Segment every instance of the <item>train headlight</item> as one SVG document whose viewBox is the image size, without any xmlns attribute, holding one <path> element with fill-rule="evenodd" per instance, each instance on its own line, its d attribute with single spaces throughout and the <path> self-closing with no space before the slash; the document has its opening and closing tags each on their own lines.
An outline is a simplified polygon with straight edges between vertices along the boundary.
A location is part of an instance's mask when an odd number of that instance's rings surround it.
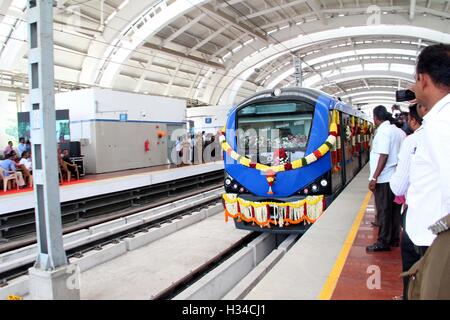
<svg viewBox="0 0 450 320">
<path fill-rule="evenodd" d="M 314 193 L 318 191 L 319 189 L 319 187 L 318 186 L 314 184 L 313 186 L 312 184 L 312 190 Z"/>
<path fill-rule="evenodd" d="M 230 186 L 232 184 L 232 180 L 230 178 L 226 178 L 225 180 L 225 184 L 226 186 Z"/>
<path fill-rule="evenodd" d="M 279 88 L 278 88 L 274 90 L 272 94 L 273 96 L 277 97 L 281 96 L 282 92 L 283 91 Z"/>
<path fill-rule="evenodd" d="M 323 179 L 320 183 L 322 187 L 327 187 L 328 185 L 328 181 L 324 179 L 324 181 Z"/>
<path fill-rule="evenodd" d="M 307 188 L 306 187 L 303 191 L 304 194 L 307 195 L 309 194 L 309 189 Z"/>
<path fill-rule="evenodd" d="M 233 189 L 237 190 L 239 187 L 237 184 L 234 184 L 233 187 Z"/>
<path fill-rule="evenodd" d="M 245 191 L 245 190 L 242 186 L 239 191 L 240 193 L 244 193 Z"/>
</svg>

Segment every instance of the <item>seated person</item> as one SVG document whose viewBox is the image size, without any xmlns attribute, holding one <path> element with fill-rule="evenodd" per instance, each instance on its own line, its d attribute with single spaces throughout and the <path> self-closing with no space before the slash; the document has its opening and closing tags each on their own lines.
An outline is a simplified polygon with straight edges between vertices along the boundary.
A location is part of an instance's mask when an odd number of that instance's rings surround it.
<svg viewBox="0 0 450 320">
<path fill-rule="evenodd" d="M 0 163 L 0 167 L 4 170 L 2 174 L 6 177 L 8 177 L 13 174 L 17 175 L 19 187 L 23 187 L 25 186 L 25 182 L 22 173 L 17 171 L 17 169 L 15 163 L 11 158 L 11 154 L 13 153 L 10 153 L 5 155 L 5 159 Z"/>
<path fill-rule="evenodd" d="M 10 155 L 11 156 L 10 159 L 14 162 L 18 172 L 19 170 L 22 174 L 24 180 L 26 181 L 28 180 L 30 184 L 31 187 L 32 183 L 32 175 L 25 165 L 21 164 L 18 156 L 16 152 L 14 151 L 12 151 Z"/>
<path fill-rule="evenodd" d="M 19 165 L 24 167 L 28 172 L 28 176 L 24 174 L 25 179 L 29 178 L 28 179 L 30 187 L 32 187 L 33 183 L 32 176 L 32 162 L 30 154 L 28 151 L 24 151 L 22 155 L 22 159 L 20 160 Z"/>
<path fill-rule="evenodd" d="M 7 146 L 5 148 L 3 153 L 4 157 L 4 158 L 13 151 L 14 151 L 13 146 L 13 142 L 11 141 L 9 141 Z"/>
<path fill-rule="evenodd" d="M 31 174 L 32 172 L 32 162 L 30 154 L 28 151 L 24 151 L 26 152 L 23 152 L 22 157 L 19 163 L 19 164 L 24 166 Z"/>
<path fill-rule="evenodd" d="M 62 166 L 67 168 L 68 174 L 75 174 L 79 180 L 78 167 L 75 163 L 74 165 L 72 161 L 70 158 L 70 154 L 68 149 L 64 149 L 62 154 L 61 155 Z"/>
</svg>

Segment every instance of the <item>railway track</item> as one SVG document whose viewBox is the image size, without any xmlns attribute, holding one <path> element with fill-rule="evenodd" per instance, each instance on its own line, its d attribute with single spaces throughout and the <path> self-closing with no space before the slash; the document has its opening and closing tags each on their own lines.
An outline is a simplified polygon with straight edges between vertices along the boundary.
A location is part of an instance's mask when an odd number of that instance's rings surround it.
<svg viewBox="0 0 450 320">
<path fill-rule="evenodd" d="M 228 248 L 209 260 L 204 264 L 193 271 L 184 277 L 174 283 L 166 289 L 151 297 L 154 300 L 169 300 L 173 298 L 178 294 L 182 292 L 209 272 L 214 269 L 239 251 L 247 245 L 253 240 L 259 236 L 259 234 L 255 232 L 249 234 L 232 245 Z"/>
<path fill-rule="evenodd" d="M 217 170 L 211 172 L 148 186 L 131 189 L 62 203 L 61 210 L 64 234 L 75 232 L 82 229 L 119 218 L 185 198 L 200 192 L 211 190 L 223 184 L 223 170 Z M 0 254 L 35 243 L 35 217 L 34 208 L 0 215 Z"/>
<path fill-rule="evenodd" d="M 121 244 L 129 251 L 133 250 L 148 243 L 203 219 L 222 210 L 222 206 L 220 197 L 223 191 L 221 187 L 199 193 L 193 196 L 182 199 L 160 206 L 126 215 L 113 220 L 109 219 L 101 224 L 96 224 L 84 229 L 69 233 L 64 236 L 64 246 L 69 259 L 77 261 L 82 272 L 106 261 L 113 259 L 115 255 L 108 254 L 116 245 Z M 3 290 L 5 294 L 12 281 L 26 275 L 29 269 L 34 263 L 36 256 L 36 245 L 34 244 L 1 254 L 0 255 L 0 300 Z M 26 284 L 23 283 L 19 294 L 24 294 Z"/>
<path fill-rule="evenodd" d="M 151 297 L 152 300 L 217 300 L 221 299 L 232 300 L 244 299 L 246 295 L 283 256 L 295 243 L 300 236 L 298 235 L 280 235 L 265 233 L 252 232 L 229 247 L 225 250 L 185 276 L 157 294 Z"/>
<path fill-rule="evenodd" d="M 222 188 L 208 192 L 182 200 L 176 203 L 138 213 L 128 217 L 129 222 L 124 224 L 119 220 L 94 226 L 89 236 L 81 237 L 79 232 L 68 236 L 73 238 L 64 244 L 71 263 L 77 264 L 84 277 L 84 272 L 119 257 L 128 251 L 132 251 L 165 237 L 222 211 L 220 196 Z M 186 270 L 186 274 L 179 273 L 180 278 L 163 290 L 156 289 L 157 294 L 147 298 L 164 300 L 171 299 L 242 299 L 281 258 L 297 240 L 297 236 L 286 236 L 255 232 L 241 237 L 227 248 L 198 266 L 191 271 Z M 27 256 L 29 260 L 27 264 L 22 249 L 16 251 L 17 259 L 13 259 L 13 252 L 9 252 L 9 267 L 16 263 L 16 267 L 5 271 L 5 255 L 0 255 L 0 300 L 11 294 L 23 296 L 27 295 L 28 280 L 27 271 L 34 261 L 35 255 Z M 94 275 L 104 269 L 104 265 L 94 271 Z M 217 217 L 214 223 L 224 223 Z M 154 251 L 150 248 L 146 248 L 147 254 Z M 154 243 L 159 247 L 165 244 Z M 169 236 L 165 242 L 172 241 Z M 213 240 L 221 237 L 212 237 Z M 114 269 L 117 261 L 114 260 Z M 200 224 L 197 228 L 202 228 Z"/>
</svg>

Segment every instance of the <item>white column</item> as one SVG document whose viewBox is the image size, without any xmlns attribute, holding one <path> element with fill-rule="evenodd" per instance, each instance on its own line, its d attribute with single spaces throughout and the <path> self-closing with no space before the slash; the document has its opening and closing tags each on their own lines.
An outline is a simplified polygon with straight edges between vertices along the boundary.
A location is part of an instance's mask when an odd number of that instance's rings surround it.
<svg viewBox="0 0 450 320">
<path fill-rule="evenodd" d="M 295 70 L 294 74 L 295 82 L 295 87 L 302 87 L 303 83 L 302 64 L 300 57 L 296 56 L 294 56 L 293 59 L 294 60 L 293 62 Z"/>
<path fill-rule="evenodd" d="M 30 292 L 33 299 L 79 299 L 79 290 L 69 284 L 69 279 L 74 276 L 67 271 L 68 260 L 63 245 L 61 211 L 60 206 L 56 130 L 56 119 L 54 89 L 53 24 L 53 0 L 27 0 L 28 8 L 29 60 L 29 68 L 31 116 L 31 136 L 32 144 L 34 185 L 36 205 L 35 209 L 36 217 L 36 227 L 38 246 L 38 257 L 34 268 L 30 269 Z"/>
</svg>

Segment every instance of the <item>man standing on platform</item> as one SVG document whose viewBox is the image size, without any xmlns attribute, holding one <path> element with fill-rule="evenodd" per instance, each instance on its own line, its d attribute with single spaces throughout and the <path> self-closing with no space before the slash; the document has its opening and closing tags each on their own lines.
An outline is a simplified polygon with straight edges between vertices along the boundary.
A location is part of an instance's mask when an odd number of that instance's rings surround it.
<svg viewBox="0 0 450 320">
<path fill-rule="evenodd" d="M 24 152 L 26 151 L 26 147 L 25 138 L 21 137 L 19 140 L 18 151 L 18 157 L 21 158 L 23 153 Z"/>
<path fill-rule="evenodd" d="M 370 158 L 370 177 L 369 190 L 374 193 L 379 225 L 379 235 L 376 243 L 366 248 L 366 252 L 371 252 L 390 251 L 391 247 L 399 246 L 401 211 L 401 205 L 394 203 L 395 197 L 389 186 L 389 182 L 396 169 L 398 159 L 397 157 L 402 143 L 405 136 L 401 130 L 391 124 L 392 115 L 388 112 L 384 106 L 378 106 L 373 110 L 374 118 L 374 122 L 377 128 L 377 132 L 374 138 Z"/>
<path fill-rule="evenodd" d="M 406 221 L 406 230 L 420 255 L 423 256 L 436 237 L 428 228 L 442 218 L 450 213 L 450 81 L 450 45 L 439 44 L 426 47 L 419 56 L 416 71 L 416 82 L 413 89 L 415 92 L 418 103 L 424 106 L 429 110 L 423 121 L 423 132 L 420 136 L 415 154 L 411 164 L 410 185 L 407 196 L 409 205 L 409 209 Z"/>
<path fill-rule="evenodd" d="M 450 252 L 449 248 L 450 198 L 450 96 L 450 44 L 438 44 L 426 47 L 419 55 L 416 68 L 415 83 L 413 90 L 416 94 L 417 102 L 425 106 L 430 111 L 424 118 L 423 131 L 418 141 L 418 146 L 411 164 L 410 185 L 407 196 L 409 204 L 409 210 L 406 221 L 406 231 L 413 242 L 416 250 L 423 258 L 413 266 L 405 276 L 411 276 L 409 284 L 409 299 L 450 299 Z"/>
<path fill-rule="evenodd" d="M 423 132 L 422 127 L 423 117 L 427 111 L 423 106 L 416 104 L 409 106 L 409 113 L 407 122 L 410 129 L 413 134 L 409 135 L 404 141 L 401 147 L 398 157 L 398 165 L 395 172 L 390 181 L 390 185 L 391 189 L 396 196 L 401 197 L 406 196 L 410 181 L 410 174 L 411 162 L 417 146 L 418 137 Z M 402 225 L 403 229 L 401 241 L 402 271 L 405 272 L 409 270 L 421 257 L 416 252 L 413 244 L 405 230 L 405 224 L 407 212 L 407 198 L 402 216 Z M 407 300 L 408 284 L 408 279 L 405 278 L 403 282 L 404 287 L 403 294 L 403 299 Z"/>
</svg>

